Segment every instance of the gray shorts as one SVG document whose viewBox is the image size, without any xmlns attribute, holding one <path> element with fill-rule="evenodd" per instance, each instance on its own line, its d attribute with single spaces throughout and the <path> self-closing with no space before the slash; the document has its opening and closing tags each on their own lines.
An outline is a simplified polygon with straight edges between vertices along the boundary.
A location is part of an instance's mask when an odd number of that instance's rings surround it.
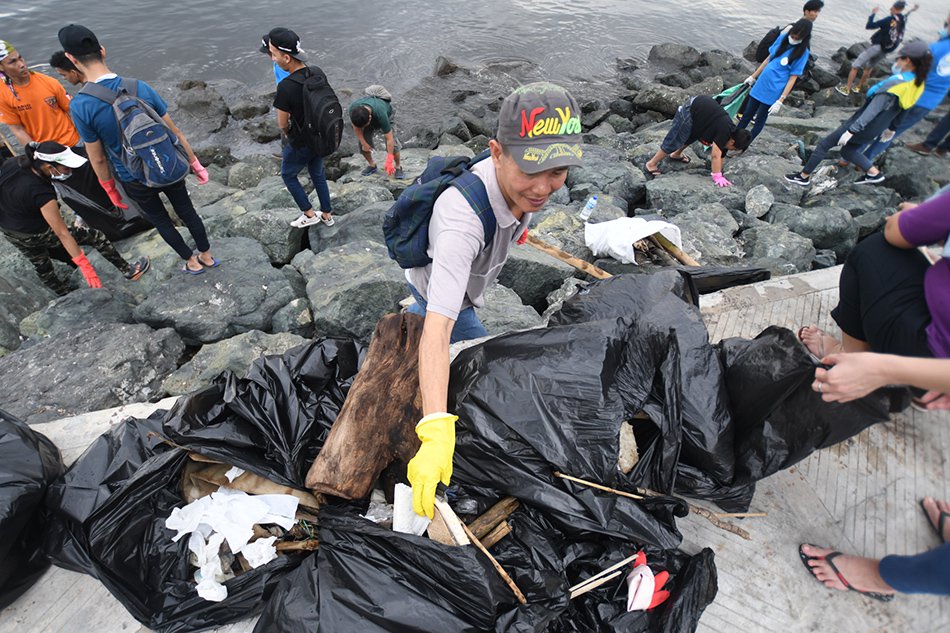
<svg viewBox="0 0 950 633">
<path fill-rule="evenodd" d="M 692 132 L 692 119 L 690 107 L 695 97 L 690 97 L 686 102 L 679 107 L 672 121 L 671 127 L 661 144 L 661 149 L 668 154 L 672 153 L 681 148 L 686 146 Z"/>
<path fill-rule="evenodd" d="M 859 68 L 863 69 L 868 68 L 872 68 L 885 58 L 887 54 L 879 44 L 873 44 L 860 54 L 856 60 L 852 64 L 853 68 Z"/>
</svg>

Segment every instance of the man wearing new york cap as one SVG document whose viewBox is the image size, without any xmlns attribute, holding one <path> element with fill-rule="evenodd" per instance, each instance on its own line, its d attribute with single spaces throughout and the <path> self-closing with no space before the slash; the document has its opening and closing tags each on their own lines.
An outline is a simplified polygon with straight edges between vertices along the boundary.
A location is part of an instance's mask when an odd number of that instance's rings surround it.
<svg viewBox="0 0 950 633">
<path fill-rule="evenodd" d="M 409 464 L 407 475 L 413 489 L 413 508 L 418 513 L 432 517 L 435 492 L 439 482 L 449 485 L 455 441 L 455 416 L 447 412 L 450 342 L 487 335 L 474 310 L 484 304 L 484 292 L 497 278 L 513 245 L 529 226 L 533 213 L 541 210 L 553 193 L 564 185 L 569 167 L 582 165 L 580 109 L 575 99 L 563 88 L 543 81 L 518 88 L 505 99 L 499 111 L 497 135 L 489 143 L 490 157 L 475 163 L 470 170 L 484 185 L 496 222 L 495 236 L 486 244 L 484 225 L 459 189 L 450 186 L 435 202 L 429 226 L 428 265 L 407 270 L 407 278 L 417 303 L 409 310 L 425 317 L 419 352 L 419 378 L 424 416 L 416 428 L 422 446 Z"/>
</svg>

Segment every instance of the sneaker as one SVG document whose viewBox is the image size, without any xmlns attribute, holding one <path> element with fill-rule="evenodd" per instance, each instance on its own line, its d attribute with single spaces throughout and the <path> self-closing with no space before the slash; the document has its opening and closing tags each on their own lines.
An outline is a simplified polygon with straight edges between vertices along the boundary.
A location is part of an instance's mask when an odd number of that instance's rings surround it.
<svg viewBox="0 0 950 633">
<path fill-rule="evenodd" d="M 880 172 L 875 175 L 866 174 L 861 177 L 854 182 L 854 184 L 877 184 L 883 182 L 885 179 L 884 173 Z"/>
<path fill-rule="evenodd" d="M 295 220 L 290 223 L 291 226 L 295 228 L 302 228 L 313 225 L 318 223 L 322 220 L 318 215 L 308 216 L 304 213 L 300 213 L 302 214 Z"/>
<path fill-rule="evenodd" d="M 150 266 L 150 260 L 146 255 L 138 258 L 130 264 L 130 268 L 124 274 L 125 278 L 130 281 L 137 281 L 143 274 L 149 270 Z"/>
<path fill-rule="evenodd" d="M 850 91 L 846 88 L 842 88 L 840 85 L 835 87 L 835 91 L 844 96 L 848 96 Z"/>
<path fill-rule="evenodd" d="M 947 156 L 948 152 L 948 150 L 940 148 L 937 149 L 932 152 L 937 156 L 942 158 L 943 157 Z"/>
<path fill-rule="evenodd" d="M 862 92 L 862 88 L 856 86 L 852 88 L 851 91 L 854 94 L 859 94 Z"/>
<path fill-rule="evenodd" d="M 362 170 L 360 175 L 365 177 L 373 174 L 377 172 L 377 167 L 375 166 L 368 166 Z"/>
<path fill-rule="evenodd" d="M 321 214 L 320 221 L 322 222 L 328 227 L 334 226 L 335 222 L 335 221 L 332 215 L 327 219 L 328 218 L 323 218 Z"/>
<path fill-rule="evenodd" d="M 811 182 L 810 178 L 803 177 L 800 173 L 791 173 L 793 174 L 788 174 L 784 177 L 787 182 L 801 186 L 808 186 Z"/>
<path fill-rule="evenodd" d="M 404 171 L 401 167 L 396 169 L 394 173 L 394 177 L 397 179 L 403 179 L 405 178 Z"/>
</svg>

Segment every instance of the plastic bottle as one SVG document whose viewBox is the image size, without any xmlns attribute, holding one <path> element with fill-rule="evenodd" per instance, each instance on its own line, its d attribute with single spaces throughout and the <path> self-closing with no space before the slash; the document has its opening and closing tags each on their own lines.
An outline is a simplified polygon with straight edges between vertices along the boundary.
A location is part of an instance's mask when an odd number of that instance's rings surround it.
<svg viewBox="0 0 950 633">
<path fill-rule="evenodd" d="M 585 222 L 589 219 L 597 204 L 598 199 L 596 194 L 589 198 L 587 202 L 583 208 L 580 213 L 580 219 Z"/>
</svg>

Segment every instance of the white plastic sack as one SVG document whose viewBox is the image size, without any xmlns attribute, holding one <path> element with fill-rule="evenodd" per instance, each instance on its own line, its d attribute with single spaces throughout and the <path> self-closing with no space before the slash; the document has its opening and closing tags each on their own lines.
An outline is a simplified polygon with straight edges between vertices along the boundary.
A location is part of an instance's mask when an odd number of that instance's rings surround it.
<svg viewBox="0 0 950 633">
<path fill-rule="evenodd" d="M 623 263 L 636 264 L 634 253 L 634 243 L 657 233 L 661 234 L 678 248 L 682 249 L 682 241 L 679 227 L 664 221 L 625 217 L 609 221 L 585 225 L 585 243 L 596 256 L 608 256 Z"/>
</svg>

